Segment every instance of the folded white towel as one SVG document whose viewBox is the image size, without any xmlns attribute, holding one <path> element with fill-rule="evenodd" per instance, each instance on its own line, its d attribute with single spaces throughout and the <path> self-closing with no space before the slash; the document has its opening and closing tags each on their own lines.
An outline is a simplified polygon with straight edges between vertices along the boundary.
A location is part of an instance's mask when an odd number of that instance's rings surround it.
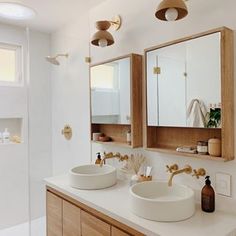
<svg viewBox="0 0 236 236">
<path fill-rule="evenodd" d="M 206 119 L 205 119 L 207 112 L 206 108 L 203 102 L 198 99 L 193 99 L 190 103 L 187 112 L 187 119 L 188 127 L 205 127 L 206 125 Z"/>
</svg>

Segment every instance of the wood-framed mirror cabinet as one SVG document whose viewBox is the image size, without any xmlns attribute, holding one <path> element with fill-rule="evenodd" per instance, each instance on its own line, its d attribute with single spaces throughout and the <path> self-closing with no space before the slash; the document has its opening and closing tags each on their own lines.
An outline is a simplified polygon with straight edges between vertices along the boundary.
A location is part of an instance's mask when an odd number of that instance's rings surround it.
<svg viewBox="0 0 236 236">
<path fill-rule="evenodd" d="M 143 138 L 142 137 L 142 95 L 142 56 L 137 54 L 131 54 L 111 59 L 100 63 L 94 64 L 90 66 L 90 89 L 91 111 L 91 141 L 102 144 L 111 145 L 115 145 L 133 148 L 142 147 Z M 110 138 L 110 141 L 105 142 L 94 139 L 94 134 L 102 134 Z M 130 141 L 127 140 L 127 134 L 130 133 Z"/>
<path fill-rule="evenodd" d="M 166 43 L 145 50 L 145 65 L 143 93 L 144 105 L 144 147 L 149 150 L 183 156 L 187 156 L 220 161 L 229 161 L 234 159 L 234 42 L 233 31 L 225 27 L 219 28 Z M 220 109 L 220 120 L 216 126 L 212 125 L 208 115 L 208 120 L 204 119 L 203 124 L 200 122 L 189 122 L 187 115 L 190 103 L 201 98 L 206 106 L 207 114 L 209 114 L 209 106 L 219 106 L 213 103 L 219 104 Z M 212 138 L 217 138 L 221 139 L 221 157 L 213 157 L 208 155 L 204 155 L 184 153 L 177 152 L 175 148 L 183 146 L 196 146 L 198 141 L 206 141 Z M 177 82 L 178 73 L 182 79 Z M 168 109 L 162 108 L 168 105 Z M 197 92 L 202 92 L 200 96 Z M 196 115 L 192 118 L 196 119 Z"/>
</svg>

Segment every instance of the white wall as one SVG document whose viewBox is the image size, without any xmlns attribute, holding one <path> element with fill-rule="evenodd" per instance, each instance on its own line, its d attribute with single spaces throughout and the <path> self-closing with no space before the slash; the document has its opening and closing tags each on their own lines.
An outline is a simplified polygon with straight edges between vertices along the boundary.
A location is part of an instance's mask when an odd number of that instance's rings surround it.
<svg viewBox="0 0 236 236">
<path fill-rule="evenodd" d="M 45 56 L 50 55 L 50 41 L 51 39 L 49 34 L 42 33 L 34 31 L 30 31 L 29 34 L 30 69 L 29 88 L 29 166 L 30 170 L 29 174 L 30 178 L 30 206 L 31 220 L 45 215 L 45 187 L 43 179 L 52 175 L 52 164 L 51 141 L 52 129 L 51 122 L 52 124 L 51 115 L 51 91 L 50 64 L 45 60 Z"/>
<path fill-rule="evenodd" d="M 24 86 L 18 87 L 0 87 L 0 118 L 6 118 L 16 117 L 23 118 L 23 137 L 24 143 L 18 144 L 0 145 L 0 184 L 1 188 L 0 201 L 0 229 L 24 222 L 29 219 L 28 208 L 29 197 L 28 172 L 28 118 L 27 95 L 27 83 L 24 83 Z M 21 45 L 23 49 L 23 66 L 24 72 L 26 71 L 27 47 L 27 37 L 25 29 L 1 24 L 0 27 L 0 42 L 3 42 L 11 44 Z M 23 79 L 27 79 L 25 75 Z"/>
<path fill-rule="evenodd" d="M 35 218 L 45 215 L 45 192 L 43 180 L 45 177 L 50 176 L 52 171 L 51 160 L 51 97 L 50 74 L 50 68 L 44 57 L 49 54 L 50 46 L 50 36 L 47 34 L 30 31 L 28 35 L 26 29 L 0 24 L 0 42 L 23 45 L 23 50 L 24 80 L 24 86 L 20 87 L 0 87 L 0 118 L 5 118 L 18 117 L 23 119 L 22 128 L 22 144 L 0 145 L 0 184 L 1 188 L 0 203 L 0 229 L 9 227 L 18 224 L 24 223 L 30 220 L 30 217 Z M 28 55 L 31 58 L 29 66 L 28 64 Z M 12 124 L 10 122 L 4 124 Z"/>
<path fill-rule="evenodd" d="M 89 30 L 88 15 L 86 14 L 83 16 L 78 17 L 78 21 L 68 26 L 53 34 L 51 43 L 52 47 L 51 55 L 54 55 L 58 53 L 69 53 L 69 59 L 60 58 L 61 66 L 51 66 L 52 72 L 51 76 L 52 82 L 52 123 L 53 131 L 52 135 L 53 165 L 53 173 L 56 174 L 67 172 L 69 168 L 79 164 L 87 163 L 90 159 L 90 136 L 89 131 L 90 127 L 89 86 L 89 69 L 88 64 L 85 63 L 85 59 L 89 54 Z M 72 140 L 68 141 L 60 134 L 65 124 L 69 124 L 73 130 Z"/>
</svg>

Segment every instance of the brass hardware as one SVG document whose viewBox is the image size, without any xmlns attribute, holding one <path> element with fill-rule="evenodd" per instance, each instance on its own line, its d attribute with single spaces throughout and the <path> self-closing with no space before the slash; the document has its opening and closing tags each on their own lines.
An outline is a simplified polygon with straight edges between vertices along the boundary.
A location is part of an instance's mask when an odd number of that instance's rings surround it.
<svg viewBox="0 0 236 236">
<path fill-rule="evenodd" d="M 100 164 L 101 168 L 103 165 L 104 163 L 105 165 L 105 160 L 107 159 L 116 158 L 120 161 L 123 161 L 128 160 L 129 156 L 128 158 L 128 155 L 125 155 L 123 156 L 118 152 L 114 154 L 111 152 L 108 153 L 104 152 L 104 156 Z"/>
<path fill-rule="evenodd" d="M 173 171 L 177 171 L 179 168 L 177 164 L 175 164 L 170 166 L 166 165 L 167 171 L 168 172 L 173 173 Z"/>
<path fill-rule="evenodd" d="M 91 63 L 91 57 L 85 57 L 85 62 L 87 63 Z"/>
<path fill-rule="evenodd" d="M 154 67 L 153 69 L 153 73 L 158 75 L 161 74 L 161 68 L 159 67 Z"/>
<path fill-rule="evenodd" d="M 67 140 L 70 140 L 72 137 L 72 129 L 69 125 L 65 125 L 61 132 Z"/>
<path fill-rule="evenodd" d="M 152 181 L 152 176 L 147 176 L 142 175 L 138 176 L 138 182 Z"/>
<path fill-rule="evenodd" d="M 110 23 L 114 30 L 116 31 L 120 29 L 122 21 L 121 23 L 121 17 L 118 15 L 114 17 L 113 17 L 111 22 L 110 20 Z"/>
<path fill-rule="evenodd" d="M 194 176 L 198 179 L 201 177 L 199 176 L 205 176 L 206 174 L 206 170 L 203 168 L 201 168 L 197 170 L 196 169 L 192 170 L 194 171 L 194 174 L 191 176 L 195 177 Z"/>
<path fill-rule="evenodd" d="M 190 165 L 186 165 L 184 168 L 173 172 L 170 177 L 168 182 L 168 186 L 171 187 L 172 185 L 172 181 L 174 176 L 182 173 L 191 174 L 192 172 L 192 167 Z"/>
</svg>

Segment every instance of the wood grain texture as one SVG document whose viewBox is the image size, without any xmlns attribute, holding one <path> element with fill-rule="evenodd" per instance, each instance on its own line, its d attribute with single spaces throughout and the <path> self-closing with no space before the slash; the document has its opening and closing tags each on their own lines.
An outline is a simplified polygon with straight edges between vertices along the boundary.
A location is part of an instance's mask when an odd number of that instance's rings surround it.
<svg viewBox="0 0 236 236">
<path fill-rule="evenodd" d="M 47 208 L 47 236 L 63 236 L 62 223 L 62 199 L 54 194 L 50 192 L 47 191 L 46 199 L 47 203 L 46 202 Z"/>
<path fill-rule="evenodd" d="M 111 236 L 132 236 L 130 234 L 126 233 L 123 231 L 122 231 L 119 229 L 115 227 L 112 227 L 112 229 Z"/>
<path fill-rule="evenodd" d="M 124 231 L 133 236 L 145 236 L 145 235 L 130 227 L 108 216 L 76 200 L 56 190 L 52 188 L 47 186 L 47 191 L 52 193 L 65 200 L 69 202 L 70 202 L 78 207 L 82 210 L 105 222 L 106 223 L 111 225 L 115 227 Z"/>
<path fill-rule="evenodd" d="M 221 81 L 222 111 L 222 155 L 225 159 L 229 161 L 234 159 L 234 37 L 234 33 L 232 30 L 225 28 L 221 33 L 221 59 L 222 57 L 221 75 L 222 79 Z"/>
<path fill-rule="evenodd" d="M 142 147 L 143 140 L 142 135 L 143 118 L 142 99 L 142 83 L 143 79 L 142 68 L 142 56 L 137 54 L 131 54 L 105 61 L 97 64 L 91 65 L 91 67 L 111 62 L 125 58 L 130 58 L 130 89 L 131 87 L 130 96 L 130 100 L 126 102 L 130 102 L 131 112 L 130 116 L 131 116 L 131 125 L 107 124 L 91 124 L 91 141 L 92 139 L 92 132 L 100 132 L 105 134 L 113 139 L 116 144 L 121 143 L 126 143 L 126 135 L 128 131 L 131 131 L 131 147 L 133 148 Z M 91 97 L 91 90 L 90 92 L 90 99 Z M 90 105 L 90 111 L 92 110 Z M 90 116 L 91 116 L 91 112 L 90 112 Z M 90 86 L 91 88 L 91 81 Z"/>
<path fill-rule="evenodd" d="M 132 112 L 131 117 L 131 130 L 132 146 L 133 148 L 140 147 L 141 147 L 143 143 L 142 136 L 143 115 L 142 112 L 143 112 L 142 105 L 142 56 L 134 54 L 132 54 L 131 59 L 131 74 L 132 72 L 131 81 L 131 108 Z"/>
<path fill-rule="evenodd" d="M 81 234 L 80 215 L 80 209 L 76 206 L 75 205 L 70 203 L 67 201 L 63 200 L 63 236 L 80 236 Z"/>
<path fill-rule="evenodd" d="M 169 153 L 178 155 L 173 150 L 179 146 L 195 146 L 197 141 L 202 140 L 207 140 L 214 137 L 220 138 L 222 142 L 222 158 L 226 161 L 234 160 L 234 42 L 233 31 L 225 27 L 214 29 L 206 32 L 194 35 L 162 44 L 158 46 L 152 47 L 145 50 L 145 54 L 143 96 L 144 111 L 143 116 L 144 122 L 143 126 L 144 134 L 143 138 L 144 146 L 146 149 Z M 148 127 L 147 108 L 147 81 L 146 74 L 147 52 L 175 44 L 183 42 L 200 37 L 212 34 L 217 32 L 221 32 L 221 86 L 222 108 L 222 128 L 213 130 L 214 129 L 190 128 L 154 127 Z M 197 157 L 193 153 L 192 157 Z M 190 157 L 192 154 L 186 154 Z M 217 160 L 213 158 L 210 160 Z"/>
<path fill-rule="evenodd" d="M 110 236 L 111 232 L 111 226 L 108 224 L 95 217 L 84 211 L 81 211 L 81 235 L 84 236 Z"/>
<path fill-rule="evenodd" d="M 128 143 L 126 142 L 127 136 L 127 132 L 131 130 L 131 125 L 106 124 L 92 124 L 92 132 L 98 132 L 103 133 L 108 136 L 112 138 L 112 141 L 119 143 Z M 109 143 L 111 142 L 104 142 L 104 144 Z"/>
</svg>

